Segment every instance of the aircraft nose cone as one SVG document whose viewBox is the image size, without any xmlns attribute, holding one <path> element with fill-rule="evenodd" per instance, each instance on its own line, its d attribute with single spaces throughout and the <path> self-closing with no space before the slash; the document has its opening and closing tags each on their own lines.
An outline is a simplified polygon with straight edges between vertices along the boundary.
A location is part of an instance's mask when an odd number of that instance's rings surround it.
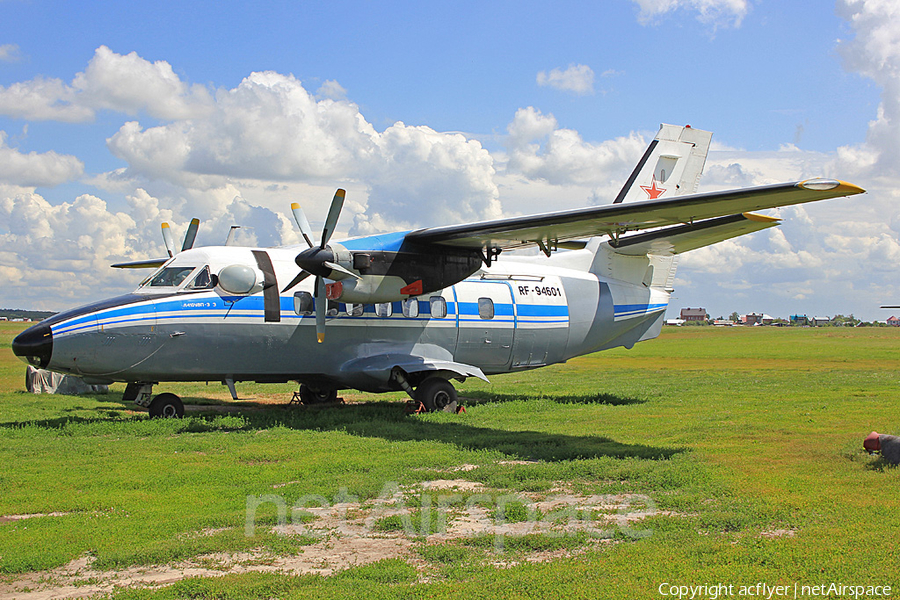
<svg viewBox="0 0 900 600">
<path fill-rule="evenodd" d="M 14 338 L 12 345 L 14 354 L 33 366 L 40 368 L 45 368 L 49 365 L 52 353 L 53 341 L 51 327 L 43 322 L 29 328 Z"/>
</svg>

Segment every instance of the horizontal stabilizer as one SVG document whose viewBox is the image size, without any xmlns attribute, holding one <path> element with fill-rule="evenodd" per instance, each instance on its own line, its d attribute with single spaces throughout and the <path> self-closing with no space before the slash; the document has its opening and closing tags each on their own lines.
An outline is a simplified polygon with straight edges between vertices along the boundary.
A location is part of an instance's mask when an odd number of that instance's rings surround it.
<svg viewBox="0 0 900 600">
<path fill-rule="evenodd" d="M 710 245 L 735 237 L 779 225 L 781 221 L 777 218 L 751 213 L 743 213 L 701 221 L 693 224 L 674 226 L 621 238 L 617 242 L 610 240 L 609 245 L 616 253 L 630 256 L 657 255 L 671 255 L 678 254 Z"/>
<path fill-rule="evenodd" d="M 140 261 L 124 262 L 112 264 L 111 267 L 116 268 L 136 269 L 149 268 L 157 268 L 163 265 L 167 261 L 169 260 L 169 256 L 164 258 L 149 259 Z"/>
</svg>

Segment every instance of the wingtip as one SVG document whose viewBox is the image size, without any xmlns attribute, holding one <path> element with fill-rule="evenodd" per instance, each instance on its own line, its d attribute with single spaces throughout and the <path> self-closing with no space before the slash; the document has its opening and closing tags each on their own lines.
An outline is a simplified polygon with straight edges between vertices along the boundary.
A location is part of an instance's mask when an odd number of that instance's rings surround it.
<svg viewBox="0 0 900 600">
<path fill-rule="evenodd" d="M 865 193 L 865 189 L 845 181 L 839 180 L 820 178 L 815 178 L 802 181 L 795 185 L 805 190 L 836 192 L 843 195 L 851 195 Z"/>
<path fill-rule="evenodd" d="M 864 193 L 867 191 L 865 189 L 848 182 L 839 181 L 840 185 L 839 185 L 838 189 L 849 194 L 857 194 Z"/>
</svg>

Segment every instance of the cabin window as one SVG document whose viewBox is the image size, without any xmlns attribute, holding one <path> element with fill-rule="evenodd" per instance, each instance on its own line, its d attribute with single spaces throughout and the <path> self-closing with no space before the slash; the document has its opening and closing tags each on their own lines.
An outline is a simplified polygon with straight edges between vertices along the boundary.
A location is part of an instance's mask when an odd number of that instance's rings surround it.
<svg viewBox="0 0 900 600">
<path fill-rule="evenodd" d="M 401 302 L 404 317 L 410 318 L 414 318 L 418 317 L 419 313 L 418 300 L 415 298 L 409 298 Z"/>
<path fill-rule="evenodd" d="M 214 277 L 210 275 L 210 271 L 208 266 L 204 266 L 203 268 L 186 288 L 191 290 L 210 289 L 215 287 Z"/>
<path fill-rule="evenodd" d="M 168 267 L 163 269 L 152 278 L 148 284 L 151 287 L 176 287 L 180 285 L 194 269 L 196 267 Z"/>
<path fill-rule="evenodd" d="M 434 296 L 430 298 L 430 310 L 432 318 L 445 318 L 447 315 L 447 309 L 446 300 L 440 296 Z"/>
<path fill-rule="evenodd" d="M 491 298 L 482 297 L 478 299 L 478 312 L 481 319 L 489 320 L 494 318 L 494 304 Z"/>
<path fill-rule="evenodd" d="M 294 311 L 297 315 L 304 316 L 312 315 L 315 309 L 313 296 L 309 292 L 303 291 L 294 293 Z"/>
<path fill-rule="evenodd" d="M 375 305 L 376 311 L 376 316 L 386 318 L 392 316 L 393 308 L 391 303 L 381 303 Z"/>
<path fill-rule="evenodd" d="M 364 312 L 364 304 L 353 304 L 349 303 L 345 305 L 347 314 L 355 317 L 362 316 Z"/>
</svg>

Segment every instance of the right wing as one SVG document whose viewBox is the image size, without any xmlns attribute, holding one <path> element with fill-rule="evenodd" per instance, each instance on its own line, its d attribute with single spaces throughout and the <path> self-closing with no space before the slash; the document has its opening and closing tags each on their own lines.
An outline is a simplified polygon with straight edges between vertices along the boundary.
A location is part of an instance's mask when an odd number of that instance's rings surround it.
<svg viewBox="0 0 900 600">
<path fill-rule="evenodd" d="M 622 233 L 679 224 L 697 226 L 698 222 L 719 217 L 738 215 L 752 211 L 797 204 L 863 193 L 864 189 L 846 182 L 824 179 L 812 179 L 803 181 L 720 192 L 686 195 L 634 203 L 624 203 L 458 225 L 434 227 L 413 231 L 405 235 L 406 241 L 428 245 L 482 249 L 486 248 L 509 249 L 538 245 L 550 248 L 558 242 L 597 236 L 609 236 L 615 240 Z"/>
</svg>

